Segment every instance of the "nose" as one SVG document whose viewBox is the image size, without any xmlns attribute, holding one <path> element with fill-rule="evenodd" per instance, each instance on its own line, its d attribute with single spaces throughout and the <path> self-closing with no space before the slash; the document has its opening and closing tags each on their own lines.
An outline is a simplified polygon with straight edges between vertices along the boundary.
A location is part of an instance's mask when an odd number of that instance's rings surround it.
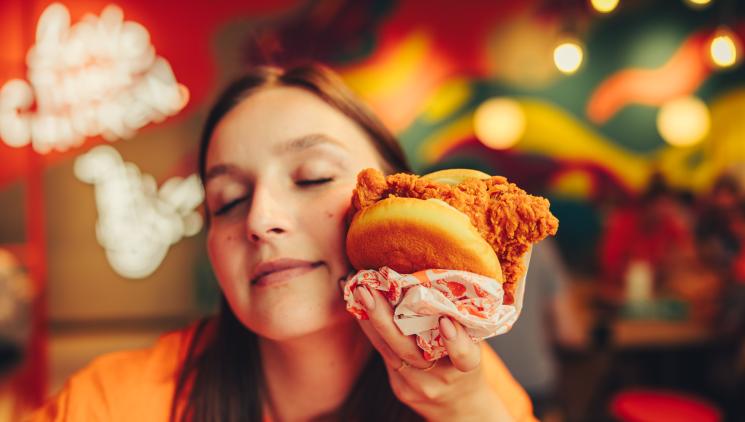
<svg viewBox="0 0 745 422">
<path fill-rule="evenodd" d="M 292 226 L 291 219 L 288 212 L 288 206 L 281 199 L 277 192 L 266 186 L 259 186 L 257 185 L 254 190 L 250 209 L 247 216 L 246 227 L 248 238 L 252 241 L 258 243 L 270 240 L 286 234 L 291 231 Z"/>
</svg>

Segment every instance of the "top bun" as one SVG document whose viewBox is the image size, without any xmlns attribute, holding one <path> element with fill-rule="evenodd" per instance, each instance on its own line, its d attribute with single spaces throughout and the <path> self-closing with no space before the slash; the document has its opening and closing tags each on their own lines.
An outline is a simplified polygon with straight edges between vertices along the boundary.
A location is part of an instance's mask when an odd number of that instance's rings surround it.
<svg viewBox="0 0 745 422">
<path fill-rule="evenodd" d="M 351 264 L 357 269 L 376 269 L 387 266 L 400 273 L 411 273 L 427 269 L 446 269 L 467 271 L 487 276 L 502 282 L 503 278 L 499 261 L 494 250 L 471 223 L 468 216 L 442 201 L 434 199 L 427 200 L 399 197 L 388 197 L 355 214 L 347 234 L 346 247 Z M 454 178 L 455 174 L 445 175 Z"/>
<path fill-rule="evenodd" d="M 457 185 L 468 179 L 474 178 L 475 179 L 485 180 L 491 178 L 491 176 L 481 171 L 470 169 L 446 169 L 427 174 L 421 177 L 421 179 L 451 185 Z"/>
</svg>

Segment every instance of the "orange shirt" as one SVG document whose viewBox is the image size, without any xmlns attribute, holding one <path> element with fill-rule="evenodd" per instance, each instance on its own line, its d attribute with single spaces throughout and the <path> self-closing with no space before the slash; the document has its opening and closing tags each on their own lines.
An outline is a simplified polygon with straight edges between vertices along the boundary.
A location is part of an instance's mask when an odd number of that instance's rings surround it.
<svg viewBox="0 0 745 422">
<path fill-rule="evenodd" d="M 142 421 L 168 421 L 179 367 L 185 355 L 194 330 L 194 326 L 186 329 L 166 334 L 160 338 L 152 348 L 111 353 L 97 358 L 86 367 L 72 376 L 58 394 L 30 416 L 29 422 L 52 421 Z M 534 421 L 529 397 L 511 375 L 499 357 L 484 343 L 482 347 L 482 367 L 491 386 L 500 397 L 511 414 L 519 421 Z"/>
</svg>

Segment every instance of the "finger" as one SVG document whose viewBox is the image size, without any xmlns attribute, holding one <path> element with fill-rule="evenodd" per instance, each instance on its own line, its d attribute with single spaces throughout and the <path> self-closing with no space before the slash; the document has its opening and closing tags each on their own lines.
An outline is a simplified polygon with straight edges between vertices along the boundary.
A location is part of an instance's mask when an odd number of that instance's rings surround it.
<svg viewBox="0 0 745 422">
<path fill-rule="evenodd" d="M 389 346 L 373 326 L 368 319 L 358 319 L 357 321 L 365 334 L 379 353 L 380 353 L 387 365 L 394 368 L 398 368 L 401 364 L 401 360 L 398 356 Z M 360 290 L 363 288 L 359 288 L 352 292 L 358 302 L 364 305 L 364 301 L 356 290 Z"/>
<path fill-rule="evenodd" d="M 453 365 L 455 367 L 461 371 L 466 372 L 470 371 L 478 367 L 480 363 L 481 353 L 479 344 L 473 342 L 461 324 L 452 320 L 448 317 L 441 317 L 439 321 L 439 326 L 449 358 Z"/>
<path fill-rule="evenodd" d="M 341 277 L 338 281 L 338 285 L 343 294 L 344 288 L 349 279 L 356 271 L 352 268 L 348 268 L 348 270 L 346 274 Z"/>
<path fill-rule="evenodd" d="M 397 368 L 401 366 L 401 360 L 396 353 L 392 350 L 375 329 L 368 320 L 358 320 L 359 325 L 374 347 L 381 355 L 386 364 L 392 368 Z"/>
<path fill-rule="evenodd" d="M 431 363 L 426 361 L 423 357 L 421 351 L 417 345 L 414 336 L 403 335 L 393 321 L 393 310 L 391 306 L 381 293 L 376 290 L 369 290 L 365 287 L 360 287 L 354 290 L 356 296 L 366 309 L 369 318 L 368 321 L 371 327 L 376 331 L 379 336 L 399 358 L 399 363 L 393 363 L 394 368 L 400 366 L 400 360 L 404 360 L 411 366 L 422 369 L 429 367 Z"/>
</svg>

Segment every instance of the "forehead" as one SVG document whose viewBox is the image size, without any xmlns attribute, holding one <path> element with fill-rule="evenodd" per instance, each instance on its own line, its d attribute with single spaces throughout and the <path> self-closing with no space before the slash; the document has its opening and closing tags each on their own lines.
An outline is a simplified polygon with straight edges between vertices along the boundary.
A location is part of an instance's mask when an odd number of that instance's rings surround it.
<svg viewBox="0 0 745 422">
<path fill-rule="evenodd" d="M 269 153 L 274 154 L 281 151 L 276 147 L 290 140 L 301 138 L 310 134 L 328 136 L 339 141 L 342 146 L 354 153 L 372 153 L 371 142 L 365 132 L 352 120 L 310 92 L 300 88 L 288 87 L 273 87 L 263 89 L 251 95 L 238 104 L 234 109 L 227 113 L 216 127 L 209 145 L 207 162 L 223 161 L 235 155 L 244 153 L 255 154 Z"/>
</svg>

